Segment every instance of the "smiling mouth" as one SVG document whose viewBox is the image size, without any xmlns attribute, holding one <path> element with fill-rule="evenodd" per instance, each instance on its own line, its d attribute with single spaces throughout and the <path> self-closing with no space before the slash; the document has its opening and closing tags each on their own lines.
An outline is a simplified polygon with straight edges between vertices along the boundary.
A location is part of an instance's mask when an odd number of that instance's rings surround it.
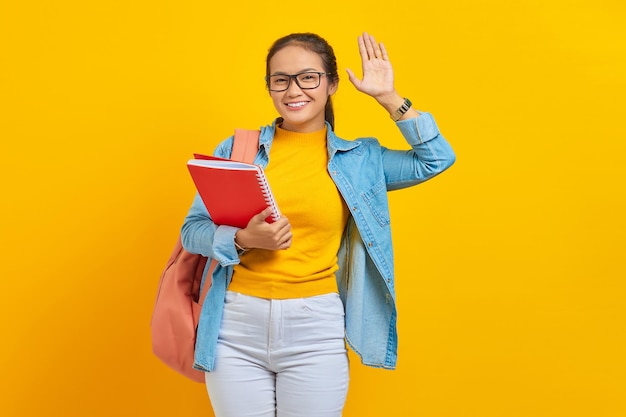
<svg viewBox="0 0 626 417">
<path fill-rule="evenodd" d="M 304 101 L 300 101 L 302 102 L 289 103 L 285 104 L 288 106 L 286 107 L 294 108 L 298 108 L 302 107 L 308 103 Z"/>
</svg>

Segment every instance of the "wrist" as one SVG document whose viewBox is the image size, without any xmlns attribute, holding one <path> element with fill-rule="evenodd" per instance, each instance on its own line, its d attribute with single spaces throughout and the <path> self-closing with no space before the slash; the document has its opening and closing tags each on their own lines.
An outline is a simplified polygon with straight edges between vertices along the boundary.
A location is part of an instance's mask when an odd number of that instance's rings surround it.
<svg viewBox="0 0 626 417">
<path fill-rule="evenodd" d="M 396 122 L 403 118 L 411 108 L 412 107 L 412 103 L 408 98 L 404 98 L 402 105 L 401 105 L 394 111 L 390 113 L 390 116 L 393 121 Z"/>
<path fill-rule="evenodd" d="M 240 230 L 235 233 L 233 242 L 235 247 L 240 254 L 247 252 L 249 249 L 241 240 L 241 230 Z"/>
<path fill-rule="evenodd" d="M 375 97 L 376 101 L 382 106 L 390 113 L 394 112 L 397 109 L 402 105 L 404 101 L 404 97 L 395 91 L 381 95 Z"/>
</svg>

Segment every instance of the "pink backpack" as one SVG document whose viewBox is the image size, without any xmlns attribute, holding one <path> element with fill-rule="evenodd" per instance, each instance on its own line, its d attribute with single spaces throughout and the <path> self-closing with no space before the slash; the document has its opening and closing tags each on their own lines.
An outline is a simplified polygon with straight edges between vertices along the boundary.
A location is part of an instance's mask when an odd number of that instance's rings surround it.
<svg viewBox="0 0 626 417">
<path fill-rule="evenodd" d="M 209 289 L 211 276 L 217 262 L 211 258 L 206 282 L 202 289 L 202 294 L 199 294 L 204 269 L 209 259 L 203 256 L 187 252 L 183 247 L 179 236 L 170 257 L 161 276 L 151 322 L 152 349 L 155 355 L 168 366 L 183 375 L 197 382 L 204 382 L 204 372 L 193 369 L 196 333 L 202 306 Z M 259 130 L 250 130 L 236 129 L 231 159 L 246 162 L 253 163 L 258 150 Z"/>
</svg>

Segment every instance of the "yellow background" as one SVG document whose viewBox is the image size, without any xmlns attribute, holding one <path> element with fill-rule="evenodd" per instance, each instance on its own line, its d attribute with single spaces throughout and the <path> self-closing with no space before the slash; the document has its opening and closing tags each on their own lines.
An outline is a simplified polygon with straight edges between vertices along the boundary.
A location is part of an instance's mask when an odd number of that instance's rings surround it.
<svg viewBox="0 0 626 417">
<path fill-rule="evenodd" d="M 276 116 L 263 84 L 265 51 L 275 38 L 294 31 L 317 31 L 335 46 L 342 78 L 336 98 L 337 133 L 347 138 L 372 134 L 389 146 L 403 146 L 401 137 L 383 110 L 371 99 L 356 92 L 345 76 L 345 67 L 360 71 L 356 37 L 366 29 L 385 42 L 396 70 L 397 88 L 421 109 L 432 112 L 457 153 L 457 163 L 449 172 L 419 187 L 391 194 L 400 320 L 400 359 L 396 372 L 365 368 L 351 355 L 352 382 L 344 416 L 513 417 L 626 417 L 625 252 L 626 232 L 624 97 L 626 93 L 626 10 L 621 0 L 504 2 L 499 0 L 414 2 L 298 2 L 120 1 L 4 1 L 0 7 L 0 175 L 2 198 L 0 221 L 2 264 L 0 280 L 0 416 L 163 416 L 212 415 L 204 388 L 172 373 L 151 354 L 149 324 L 157 282 L 194 192 L 184 164 L 193 151 L 209 152 L 236 127 L 257 128 Z"/>
</svg>

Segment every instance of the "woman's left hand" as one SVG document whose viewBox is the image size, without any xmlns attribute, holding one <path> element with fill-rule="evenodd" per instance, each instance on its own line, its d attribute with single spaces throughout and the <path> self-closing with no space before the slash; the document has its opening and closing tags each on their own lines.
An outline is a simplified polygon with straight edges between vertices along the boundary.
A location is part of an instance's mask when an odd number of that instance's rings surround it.
<svg viewBox="0 0 626 417">
<path fill-rule="evenodd" d="M 359 80 L 350 69 L 346 70 L 348 74 L 350 82 L 355 86 L 357 90 L 366 94 L 376 99 L 394 93 L 394 82 L 393 69 L 388 57 L 387 51 L 382 43 L 378 43 L 373 36 L 365 33 L 358 38 L 359 51 L 361 55 L 363 78 Z"/>
</svg>

